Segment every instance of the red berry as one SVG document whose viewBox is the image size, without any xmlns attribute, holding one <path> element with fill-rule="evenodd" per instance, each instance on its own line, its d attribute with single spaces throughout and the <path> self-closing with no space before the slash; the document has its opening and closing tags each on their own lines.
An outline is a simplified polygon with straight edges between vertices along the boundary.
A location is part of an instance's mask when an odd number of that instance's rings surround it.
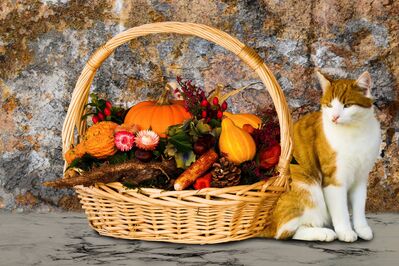
<svg viewBox="0 0 399 266">
<path fill-rule="evenodd" d="M 95 115 L 92 117 L 92 122 L 95 124 L 99 122 L 99 117 Z"/>
<path fill-rule="evenodd" d="M 108 107 L 109 111 L 112 107 L 112 105 L 110 101 L 106 101 L 105 105 L 107 109 Z"/>
<path fill-rule="evenodd" d="M 111 114 L 111 109 L 107 107 L 104 109 L 104 112 L 105 116 L 110 116 Z"/>
<path fill-rule="evenodd" d="M 227 108 L 228 107 L 227 102 L 223 102 L 221 106 L 222 111 L 225 111 Z"/>
<path fill-rule="evenodd" d="M 203 110 L 201 114 L 202 118 L 206 118 L 207 116 L 207 111 Z"/>
<path fill-rule="evenodd" d="M 218 98 L 216 97 L 214 97 L 212 103 L 213 101 L 213 105 L 217 105 L 219 102 Z"/>
<path fill-rule="evenodd" d="M 220 119 L 223 117 L 223 112 L 219 110 L 217 113 L 217 118 Z"/>
<path fill-rule="evenodd" d="M 209 102 L 205 99 L 204 98 L 201 102 L 201 106 L 203 107 L 207 107 L 209 104 Z"/>
<path fill-rule="evenodd" d="M 98 112 L 98 114 L 97 115 L 100 121 L 103 121 L 105 118 L 104 114 L 102 112 Z"/>
</svg>

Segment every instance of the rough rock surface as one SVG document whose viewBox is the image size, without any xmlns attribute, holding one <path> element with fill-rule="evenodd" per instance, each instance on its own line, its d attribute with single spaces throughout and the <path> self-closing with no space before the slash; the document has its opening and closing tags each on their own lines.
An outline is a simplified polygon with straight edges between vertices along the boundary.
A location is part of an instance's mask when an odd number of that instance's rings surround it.
<svg viewBox="0 0 399 266">
<path fill-rule="evenodd" d="M 390 0 L 375 1 L 371 0 L 350 1 L 338 0 L 242 0 L 191 1 L 149 0 L 109 0 L 105 1 L 51 0 L 5 1 L 0 2 L 0 106 L 2 113 L 0 117 L 0 208 L 23 210 L 27 209 L 46 210 L 60 207 L 70 209 L 80 208 L 71 190 L 59 191 L 42 187 L 41 182 L 59 177 L 63 167 L 61 152 L 61 129 L 75 83 L 83 66 L 93 51 L 112 36 L 128 28 L 146 23 L 164 21 L 187 21 L 207 24 L 228 32 L 256 50 L 276 76 L 286 94 L 294 118 L 319 108 L 318 101 L 321 92 L 312 73 L 316 67 L 337 78 L 355 78 L 366 69 L 373 77 L 378 116 L 382 123 L 384 143 L 380 159 L 371 175 L 368 209 L 374 211 L 398 211 L 399 173 L 399 116 L 398 85 L 399 67 L 399 2 Z M 209 42 L 194 37 L 166 35 L 162 34 L 138 39 L 121 46 L 101 65 L 91 89 L 119 103 L 130 105 L 138 101 L 158 95 L 164 79 L 171 80 L 177 75 L 192 79 L 209 91 L 218 83 L 241 86 L 257 80 L 256 76 L 232 54 Z M 271 105 L 271 100 L 260 85 L 231 99 L 237 111 L 252 111 L 259 105 Z"/>
</svg>

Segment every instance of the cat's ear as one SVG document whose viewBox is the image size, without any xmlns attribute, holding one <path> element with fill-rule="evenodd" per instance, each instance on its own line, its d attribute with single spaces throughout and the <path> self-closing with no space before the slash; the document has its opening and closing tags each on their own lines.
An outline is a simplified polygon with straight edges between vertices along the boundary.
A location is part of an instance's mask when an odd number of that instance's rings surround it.
<svg viewBox="0 0 399 266">
<path fill-rule="evenodd" d="M 316 74 L 318 78 L 320 85 L 323 91 L 323 93 L 331 86 L 331 82 L 327 77 L 317 70 L 316 69 Z"/>
<path fill-rule="evenodd" d="M 366 72 L 363 72 L 355 82 L 357 86 L 364 90 L 365 96 L 371 98 L 371 92 L 372 84 L 372 80 L 370 75 L 369 72 L 365 71 Z"/>
</svg>

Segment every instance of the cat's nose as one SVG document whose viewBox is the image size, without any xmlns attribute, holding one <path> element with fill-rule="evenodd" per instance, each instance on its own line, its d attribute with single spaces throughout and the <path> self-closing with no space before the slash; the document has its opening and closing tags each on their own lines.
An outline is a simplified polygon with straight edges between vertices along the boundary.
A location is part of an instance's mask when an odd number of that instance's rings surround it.
<svg viewBox="0 0 399 266">
<path fill-rule="evenodd" d="M 332 117 L 332 121 L 333 123 L 337 123 L 337 120 L 341 117 L 338 115 L 333 115 Z"/>
</svg>

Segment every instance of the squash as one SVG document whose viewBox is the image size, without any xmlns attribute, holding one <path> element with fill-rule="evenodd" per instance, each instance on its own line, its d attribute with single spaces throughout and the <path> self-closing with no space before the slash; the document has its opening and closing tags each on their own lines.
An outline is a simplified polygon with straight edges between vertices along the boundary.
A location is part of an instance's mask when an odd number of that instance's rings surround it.
<svg viewBox="0 0 399 266">
<path fill-rule="evenodd" d="M 89 127 L 85 135 L 82 139 L 82 142 L 75 147 L 67 151 L 64 156 L 67 163 L 69 164 L 75 160 L 75 159 L 80 158 L 87 153 L 96 158 L 105 158 L 111 156 L 115 154 L 117 150 L 114 141 L 114 131 L 119 125 L 115 123 L 110 121 L 102 121 Z"/>
<path fill-rule="evenodd" d="M 184 101 L 180 100 L 169 100 L 170 89 L 166 87 L 164 92 L 158 101 L 147 101 L 141 102 L 132 107 L 128 112 L 124 120 L 124 124 L 131 125 L 135 124 L 142 130 L 150 129 L 155 132 L 161 137 L 166 137 L 168 127 L 174 125 L 179 124 L 192 117 L 190 113 L 185 109 L 184 105 Z"/>
<path fill-rule="evenodd" d="M 231 119 L 237 127 L 243 128 L 245 124 L 248 124 L 257 129 L 259 129 L 261 125 L 262 121 L 259 117 L 253 114 L 246 113 L 234 114 L 228 112 L 224 112 L 223 115 Z"/>
<path fill-rule="evenodd" d="M 233 120 L 227 117 L 222 120 L 222 129 L 221 134 L 219 140 L 219 148 L 220 152 L 226 156 L 228 160 L 236 164 L 240 164 L 246 161 L 251 160 L 255 157 L 256 151 L 256 145 L 251 135 L 245 131 L 234 124 Z"/>
<path fill-rule="evenodd" d="M 69 149 L 65 154 L 65 159 L 68 164 L 72 163 L 75 159 L 80 158 L 86 153 L 83 143 L 81 143 L 79 144 L 73 148 Z"/>
<path fill-rule="evenodd" d="M 87 131 L 83 141 L 84 148 L 87 153 L 92 156 L 96 158 L 105 158 L 114 155 L 117 151 L 115 144 L 114 136 L 114 132 L 118 124 L 110 121 L 102 121 L 90 127 Z"/>
</svg>

